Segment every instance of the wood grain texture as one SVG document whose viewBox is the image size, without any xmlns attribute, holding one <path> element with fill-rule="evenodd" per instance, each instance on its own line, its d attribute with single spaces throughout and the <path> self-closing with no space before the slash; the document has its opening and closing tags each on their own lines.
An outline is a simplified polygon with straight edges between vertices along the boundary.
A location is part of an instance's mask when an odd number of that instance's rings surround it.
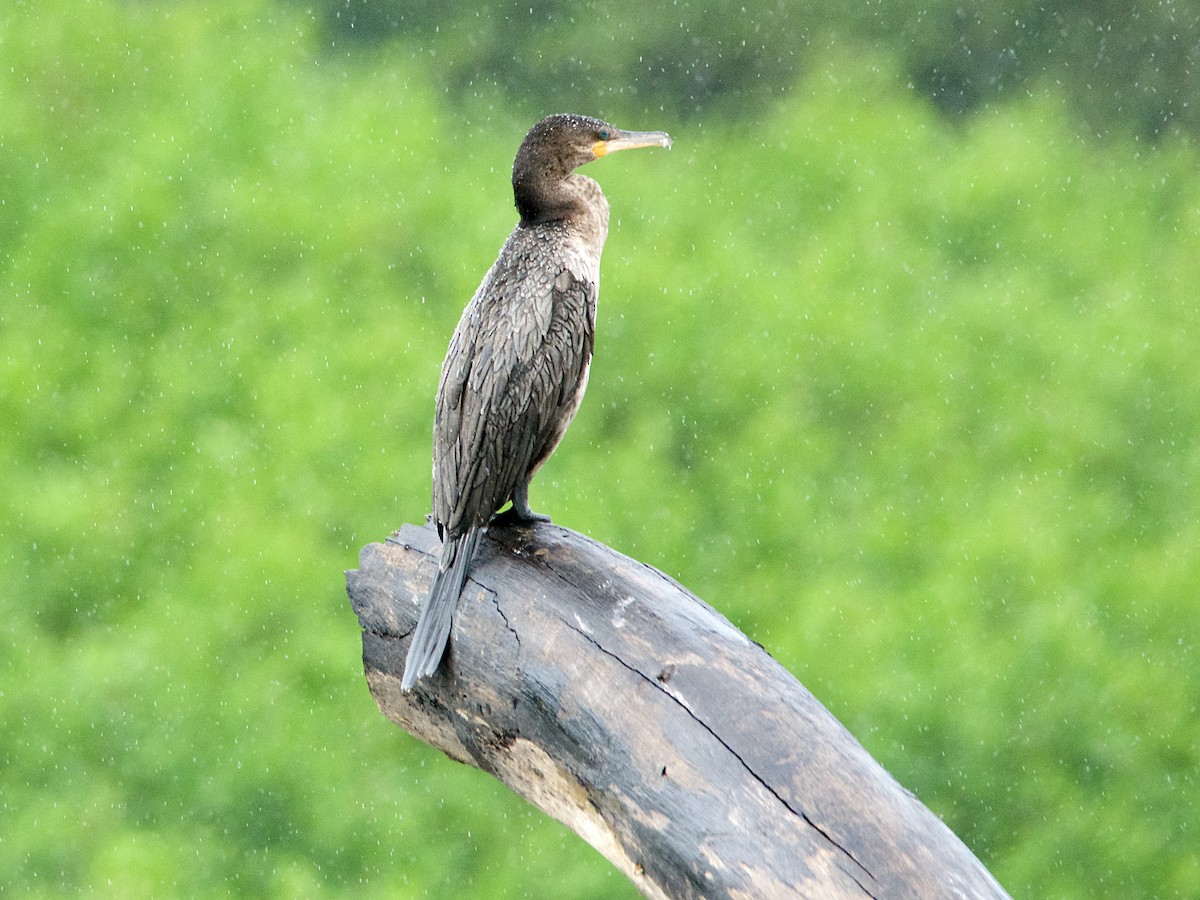
<svg viewBox="0 0 1200 900">
<path fill-rule="evenodd" d="M 359 569 L 347 573 L 349 595 L 363 627 L 364 664 L 370 689 L 384 715 L 413 735 L 459 760 L 489 772 L 590 842 L 650 897 L 955 897 L 994 898 L 1008 895 L 945 824 L 893 779 L 797 680 L 717 612 L 665 575 L 567 529 L 542 522 L 533 526 L 494 526 L 482 543 L 457 611 L 450 649 L 439 672 L 406 695 L 400 691 L 403 660 L 440 549 L 433 527 L 405 526 L 386 542 L 363 548 Z"/>
</svg>

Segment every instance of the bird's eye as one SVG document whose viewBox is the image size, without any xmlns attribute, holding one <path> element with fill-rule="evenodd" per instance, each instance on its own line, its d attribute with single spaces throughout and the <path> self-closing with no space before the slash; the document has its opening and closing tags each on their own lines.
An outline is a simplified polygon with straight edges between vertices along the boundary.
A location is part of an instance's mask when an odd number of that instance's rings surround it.
<svg viewBox="0 0 1200 900">
<path fill-rule="evenodd" d="M 609 136 L 609 131 L 606 129 L 601 129 L 598 135 L 601 140 L 608 140 Z"/>
</svg>

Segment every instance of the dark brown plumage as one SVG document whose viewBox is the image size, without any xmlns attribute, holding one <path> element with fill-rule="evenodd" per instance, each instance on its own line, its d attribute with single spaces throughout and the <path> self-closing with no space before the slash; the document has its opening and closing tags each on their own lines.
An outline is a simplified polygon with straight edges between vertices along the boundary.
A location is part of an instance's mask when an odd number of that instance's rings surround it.
<svg viewBox="0 0 1200 900">
<path fill-rule="evenodd" d="M 433 516 L 443 543 L 442 558 L 408 653 L 402 687 L 408 691 L 417 680 L 436 671 L 449 638 L 453 612 L 483 531 L 498 509 L 511 499 L 511 515 L 521 521 L 546 520 L 528 508 L 529 481 L 559 443 L 582 400 L 592 353 L 601 253 L 608 228 L 608 204 L 598 184 L 573 170 L 608 153 L 637 147 L 670 146 L 670 138 L 663 132 L 622 132 L 597 118 L 556 114 L 540 121 L 527 133 L 514 162 L 512 182 L 520 220 L 463 314 L 449 345 L 438 388 L 434 427 L 433 480 Z"/>
</svg>

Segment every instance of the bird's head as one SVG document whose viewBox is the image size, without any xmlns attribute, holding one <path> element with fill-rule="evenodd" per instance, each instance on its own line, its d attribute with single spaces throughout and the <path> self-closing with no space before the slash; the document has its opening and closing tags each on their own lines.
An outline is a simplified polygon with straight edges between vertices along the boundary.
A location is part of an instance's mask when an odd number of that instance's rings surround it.
<svg viewBox="0 0 1200 900">
<path fill-rule="evenodd" d="M 576 169 L 603 156 L 622 150 L 649 147 L 671 147 L 671 138 L 664 132 L 639 132 L 623 131 L 601 120 L 592 117 L 564 114 L 557 114 L 546 117 L 534 125 L 525 137 L 515 158 L 512 177 L 517 206 L 524 218 L 529 218 L 555 194 L 558 186 Z"/>
</svg>

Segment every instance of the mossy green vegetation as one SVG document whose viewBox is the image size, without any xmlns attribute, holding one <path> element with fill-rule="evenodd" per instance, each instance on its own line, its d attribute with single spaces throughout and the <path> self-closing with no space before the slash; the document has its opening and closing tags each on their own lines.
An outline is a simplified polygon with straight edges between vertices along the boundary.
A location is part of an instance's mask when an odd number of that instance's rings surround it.
<svg viewBox="0 0 1200 900">
<path fill-rule="evenodd" d="M 24 896 L 535 896 L 633 896 L 596 853 L 480 773 L 452 764 L 381 719 L 361 678 L 358 630 L 342 589 L 359 547 L 428 512 L 430 420 L 438 367 L 457 317 L 513 222 L 508 165 L 528 122 L 493 107 L 453 108 L 412 56 L 393 47 L 349 63 L 324 50 L 302 11 L 265 4 L 89 4 L 37 16 L 17 4 L 0 12 L 0 404 L 7 461 L 1 483 L 0 870 L 6 888 Z M 1051 90 L 948 124 L 909 87 L 886 56 L 829 54 L 756 125 L 683 127 L 671 152 L 622 156 L 594 166 L 613 204 L 591 388 L 577 422 L 532 488 L 534 507 L 680 579 L 764 645 L 819 696 L 885 766 L 951 825 L 1015 896 L 1193 896 L 1199 891 L 1200 635 L 1200 334 L 1200 151 L 1184 141 L 1083 140 Z M 629 128 L 670 126 L 643 114 Z"/>
</svg>

